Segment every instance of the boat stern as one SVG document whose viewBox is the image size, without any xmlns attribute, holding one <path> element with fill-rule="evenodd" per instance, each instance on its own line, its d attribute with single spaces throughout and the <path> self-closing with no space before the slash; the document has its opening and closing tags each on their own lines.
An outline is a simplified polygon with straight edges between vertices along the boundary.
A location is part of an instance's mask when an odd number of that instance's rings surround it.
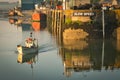
<svg viewBox="0 0 120 80">
<path fill-rule="evenodd" d="M 21 45 L 17 45 L 17 49 L 18 53 L 21 53 L 22 55 L 22 46 Z"/>
</svg>

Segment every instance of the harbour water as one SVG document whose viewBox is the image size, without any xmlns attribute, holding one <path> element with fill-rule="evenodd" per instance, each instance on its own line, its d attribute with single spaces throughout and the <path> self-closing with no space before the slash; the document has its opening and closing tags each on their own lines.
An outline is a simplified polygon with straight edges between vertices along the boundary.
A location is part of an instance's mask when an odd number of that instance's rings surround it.
<svg viewBox="0 0 120 80">
<path fill-rule="evenodd" d="M 4 2 L 0 2 L 0 9 L 5 10 L 6 9 L 7 10 L 12 9 L 19 4 L 17 3 L 12 3 Z"/>
<path fill-rule="evenodd" d="M 17 26 L 19 25 L 11 24 L 8 19 L 9 18 L 5 17 L 1 19 L 0 20 L 0 80 L 120 80 L 120 75 L 119 77 L 120 71 L 120 42 L 116 40 L 111 39 L 107 40 L 96 39 L 86 40 L 60 40 L 58 41 L 63 41 L 61 46 L 57 41 L 56 36 L 53 35 L 46 29 L 39 30 L 35 31 L 32 26 L 31 24 L 24 24 Z M 25 39 L 30 36 L 30 32 L 32 32 L 34 37 L 38 40 L 39 50 L 38 54 L 34 55 L 29 55 L 23 63 L 18 63 L 18 56 L 17 49 L 16 49 L 18 44 L 23 44 Z"/>
</svg>

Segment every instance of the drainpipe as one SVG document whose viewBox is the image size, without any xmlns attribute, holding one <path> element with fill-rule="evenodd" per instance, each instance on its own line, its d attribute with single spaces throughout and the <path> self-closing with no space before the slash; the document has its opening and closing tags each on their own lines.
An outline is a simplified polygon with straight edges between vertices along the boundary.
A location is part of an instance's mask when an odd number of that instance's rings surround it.
<svg viewBox="0 0 120 80">
<path fill-rule="evenodd" d="M 105 17 L 104 19 L 105 15 L 105 12 L 104 12 L 107 8 L 103 6 L 102 9 L 102 22 L 103 34 L 103 40 L 105 37 Z"/>
<path fill-rule="evenodd" d="M 63 0 L 63 10 L 66 10 L 66 0 Z"/>
</svg>

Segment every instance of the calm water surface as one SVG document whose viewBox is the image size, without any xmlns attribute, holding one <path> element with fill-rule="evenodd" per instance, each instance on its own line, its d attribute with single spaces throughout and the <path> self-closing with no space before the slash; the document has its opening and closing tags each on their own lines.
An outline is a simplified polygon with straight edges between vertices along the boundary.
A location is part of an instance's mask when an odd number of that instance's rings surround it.
<svg viewBox="0 0 120 80">
<path fill-rule="evenodd" d="M 24 26 L 22 25 L 19 26 L 12 24 L 11 25 L 7 19 L 4 20 L 0 20 L 0 80 L 120 80 L 120 43 L 119 41 L 111 40 L 104 40 L 106 41 L 98 40 L 90 40 L 86 41 L 74 40 L 63 40 L 62 46 L 61 46 L 57 43 L 57 39 L 50 34 L 47 30 L 37 31 L 33 30 L 31 25 L 24 24 Z M 18 63 L 17 61 L 18 57 L 18 53 L 16 52 L 16 48 L 18 44 L 23 44 L 25 38 L 29 37 L 30 32 L 33 32 L 33 36 L 38 39 L 39 50 L 38 54 L 26 56 L 26 60 L 22 63 Z"/>
</svg>

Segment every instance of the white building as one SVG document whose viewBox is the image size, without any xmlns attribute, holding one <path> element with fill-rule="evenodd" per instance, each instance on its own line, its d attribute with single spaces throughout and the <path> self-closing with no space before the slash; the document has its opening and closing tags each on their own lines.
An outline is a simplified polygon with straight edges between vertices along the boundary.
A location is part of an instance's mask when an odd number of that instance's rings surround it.
<svg viewBox="0 0 120 80">
<path fill-rule="evenodd" d="M 90 0 L 63 0 L 63 9 L 70 9 L 70 7 L 77 6 L 79 6 L 81 3 L 81 5 L 86 4 L 90 4 Z"/>
</svg>

